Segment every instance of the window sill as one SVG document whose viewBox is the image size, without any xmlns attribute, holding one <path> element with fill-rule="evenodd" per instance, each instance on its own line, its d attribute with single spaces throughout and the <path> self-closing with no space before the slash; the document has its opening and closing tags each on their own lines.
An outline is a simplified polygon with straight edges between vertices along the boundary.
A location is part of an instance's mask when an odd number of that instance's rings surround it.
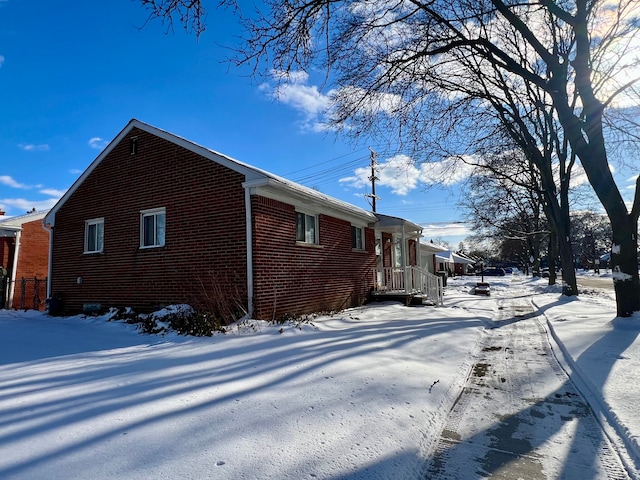
<svg viewBox="0 0 640 480">
<path fill-rule="evenodd" d="M 311 248 L 318 248 L 323 249 L 324 247 L 323 245 L 312 243 L 296 241 L 296 246 L 299 246 Z"/>
<path fill-rule="evenodd" d="M 367 251 L 363 249 L 352 248 L 352 252 L 357 253 L 367 253 Z"/>
</svg>

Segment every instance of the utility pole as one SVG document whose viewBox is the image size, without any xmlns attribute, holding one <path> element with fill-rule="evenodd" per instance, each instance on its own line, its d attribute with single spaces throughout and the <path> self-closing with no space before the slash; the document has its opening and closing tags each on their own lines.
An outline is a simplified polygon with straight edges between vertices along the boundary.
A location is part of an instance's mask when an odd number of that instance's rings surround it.
<svg viewBox="0 0 640 480">
<path fill-rule="evenodd" d="M 371 182 L 371 186 L 372 194 L 366 194 L 365 197 L 372 199 L 371 203 L 372 207 L 372 212 L 376 214 L 376 199 L 378 198 L 376 194 L 375 185 L 376 180 L 380 180 L 376 175 L 376 159 L 378 155 L 370 146 L 369 148 L 370 152 L 371 170 L 371 174 L 368 178 Z"/>
</svg>

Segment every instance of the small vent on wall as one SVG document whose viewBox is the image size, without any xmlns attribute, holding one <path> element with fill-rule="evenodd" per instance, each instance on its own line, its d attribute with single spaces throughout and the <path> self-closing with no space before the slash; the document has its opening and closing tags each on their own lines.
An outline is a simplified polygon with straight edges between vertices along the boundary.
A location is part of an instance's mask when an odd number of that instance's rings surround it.
<svg viewBox="0 0 640 480">
<path fill-rule="evenodd" d="M 130 154 L 133 155 L 137 153 L 138 145 L 138 138 L 136 137 L 132 137 L 130 140 Z"/>
</svg>

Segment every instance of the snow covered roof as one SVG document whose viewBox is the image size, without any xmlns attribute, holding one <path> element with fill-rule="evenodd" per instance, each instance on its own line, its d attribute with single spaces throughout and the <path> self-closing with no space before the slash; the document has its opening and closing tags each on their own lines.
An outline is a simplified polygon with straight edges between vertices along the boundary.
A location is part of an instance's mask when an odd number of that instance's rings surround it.
<svg viewBox="0 0 640 480">
<path fill-rule="evenodd" d="M 439 252 L 444 252 L 450 250 L 446 247 L 442 246 L 429 242 L 420 242 L 420 246 L 421 250 L 428 252 L 434 253 Z"/>
<path fill-rule="evenodd" d="M 4 217 L 0 219 L 0 237 L 15 236 L 15 233 L 22 230 L 22 224 L 43 219 L 49 211 L 46 210 L 44 211 L 40 211 L 30 212 L 22 215 L 9 217 Z"/>
<path fill-rule="evenodd" d="M 140 121 L 133 118 L 125 127 L 107 146 L 89 166 L 50 211 L 44 222 L 55 226 L 55 215 L 59 209 L 91 173 L 110 152 L 117 145 L 135 128 L 139 129 L 175 144 L 244 175 L 246 180 L 243 186 L 252 189 L 252 193 L 257 193 L 275 198 L 295 199 L 311 206 L 315 206 L 325 211 L 330 210 L 340 212 L 350 218 L 358 219 L 363 222 L 374 222 L 378 219 L 373 213 L 343 201 L 339 200 L 307 187 L 301 185 L 202 146 L 184 138 Z"/>
<path fill-rule="evenodd" d="M 454 263 L 467 264 L 474 264 L 477 262 L 461 254 L 452 252 L 452 256 L 454 261 Z"/>
</svg>

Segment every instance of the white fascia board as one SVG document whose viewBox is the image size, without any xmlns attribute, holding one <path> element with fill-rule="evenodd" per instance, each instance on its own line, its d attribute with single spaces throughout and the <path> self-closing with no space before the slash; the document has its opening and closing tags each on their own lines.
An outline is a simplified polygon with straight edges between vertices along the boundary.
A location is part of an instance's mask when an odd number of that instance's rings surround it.
<svg viewBox="0 0 640 480">
<path fill-rule="evenodd" d="M 348 221 L 356 225 L 364 227 L 377 220 L 373 213 L 303 186 L 272 176 L 255 181 L 248 181 L 242 184 L 244 188 L 251 189 L 249 193 L 280 201 L 292 205 L 301 211 L 311 214 L 325 214 Z"/>
</svg>

